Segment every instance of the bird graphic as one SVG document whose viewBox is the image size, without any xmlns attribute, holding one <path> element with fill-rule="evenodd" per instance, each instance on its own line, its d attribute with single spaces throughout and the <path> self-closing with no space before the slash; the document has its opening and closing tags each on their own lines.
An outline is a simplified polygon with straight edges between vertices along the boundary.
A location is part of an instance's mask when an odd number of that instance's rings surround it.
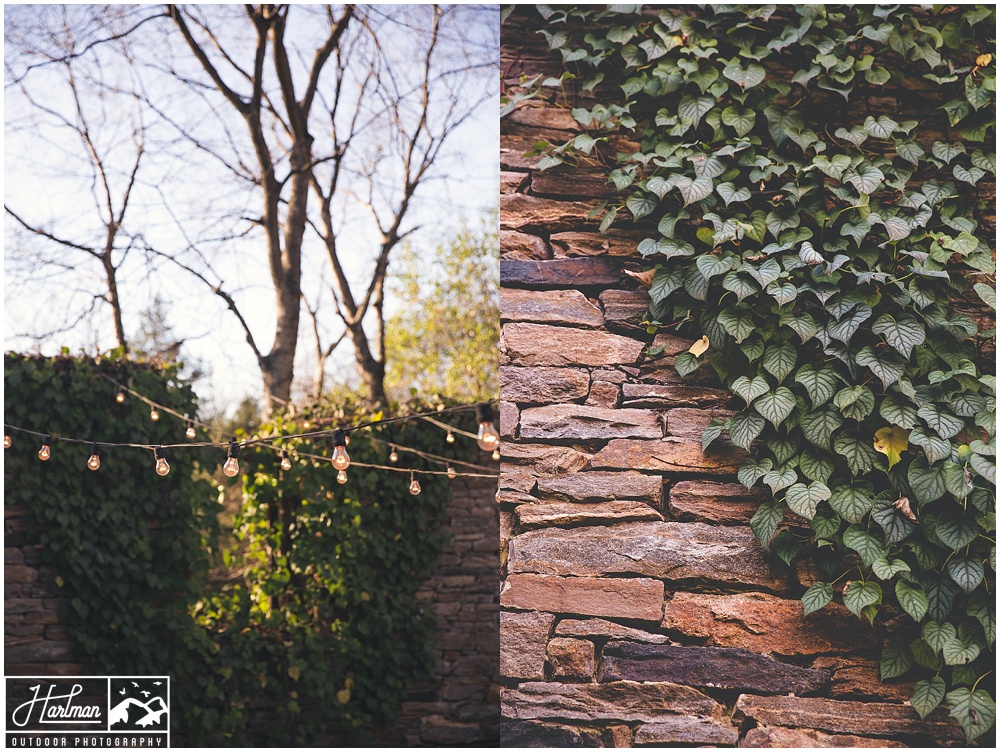
<svg viewBox="0 0 1000 752">
<path fill-rule="evenodd" d="M 162 684 L 162 682 L 160 681 L 155 681 L 154 684 L 158 686 Z"/>
<path fill-rule="evenodd" d="M 137 688 L 139 687 L 138 683 L 134 681 L 131 681 L 132 685 Z"/>
<path fill-rule="evenodd" d="M 150 692 L 148 691 L 142 690 L 141 693 L 142 694 L 146 697 L 148 698 L 150 696 Z"/>
<path fill-rule="evenodd" d="M 126 692 L 127 691 L 123 688 L 120 692 L 121 695 L 124 695 Z"/>
</svg>

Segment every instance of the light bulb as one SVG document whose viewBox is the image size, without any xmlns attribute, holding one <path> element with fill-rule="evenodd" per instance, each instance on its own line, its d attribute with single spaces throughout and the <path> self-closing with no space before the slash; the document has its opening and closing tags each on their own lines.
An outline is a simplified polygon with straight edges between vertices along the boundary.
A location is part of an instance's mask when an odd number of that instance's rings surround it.
<svg viewBox="0 0 1000 752">
<path fill-rule="evenodd" d="M 346 471 L 342 469 L 337 473 L 336 479 L 339 484 L 346 484 L 348 479 Z"/>
<path fill-rule="evenodd" d="M 493 452 L 491 456 L 494 461 L 499 461 L 501 458 L 501 454 L 499 448 L 493 450 Z"/>
<path fill-rule="evenodd" d="M 287 451 L 283 450 L 281 456 L 280 466 L 282 470 L 287 471 L 291 469 L 292 465 L 290 458 L 288 456 Z"/>
<path fill-rule="evenodd" d="M 455 472 L 454 468 L 449 465 L 447 468 L 447 477 L 450 479 L 454 479 L 457 475 L 456 470 Z"/>
<path fill-rule="evenodd" d="M 445 410 L 445 406 L 444 404 L 439 402 L 438 404 L 437 402 L 436 408 L 437 412 L 441 412 Z"/>
<path fill-rule="evenodd" d="M 99 469 L 101 464 L 101 451 L 95 442 L 92 446 L 92 452 L 90 458 L 88 459 L 87 466 L 90 470 L 95 471 Z"/>
<path fill-rule="evenodd" d="M 331 460 L 334 467 L 342 472 L 350 466 L 350 458 L 346 449 L 346 435 L 344 431 L 338 430 L 335 434 L 334 442 L 335 446 Z"/>
<path fill-rule="evenodd" d="M 185 433 L 186 438 L 190 439 L 194 439 L 196 436 L 196 430 L 195 426 L 194 421 L 189 418 L 185 415 L 187 421 L 187 425 Z"/>
<path fill-rule="evenodd" d="M 46 436 L 43 440 L 42 445 L 38 453 L 38 458 L 42 461 L 46 461 L 50 458 L 51 454 L 50 444 L 51 440 L 51 436 Z"/>
<path fill-rule="evenodd" d="M 409 485 L 409 492 L 413 495 L 418 495 L 421 491 L 421 487 L 415 473 L 411 472 L 411 481 Z"/>
<path fill-rule="evenodd" d="M 228 477 L 235 477 L 239 472 L 238 456 L 240 448 L 234 437 L 229 444 L 227 459 L 223 466 L 223 472 Z"/>
<path fill-rule="evenodd" d="M 119 404 L 125 403 L 126 395 L 124 388 L 120 388 L 115 398 L 116 402 Z"/>
<path fill-rule="evenodd" d="M 454 443 L 456 439 L 454 434 L 450 429 L 447 433 L 446 438 L 446 442 L 450 444 Z"/>
<path fill-rule="evenodd" d="M 481 450 L 486 451 L 492 451 L 496 448 L 500 438 L 493 421 L 493 415 L 492 410 L 488 404 L 482 403 L 476 407 L 476 415 L 479 426 L 477 437 L 477 443 Z"/>
<path fill-rule="evenodd" d="M 158 410 L 154 407 L 152 407 L 150 413 L 150 419 L 155 422 L 159 420 L 159 414 Z"/>
<path fill-rule="evenodd" d="M 389 456 L 389 461 L 394 463 L 398 461 L 399 457 L 395 447 L 391 445 L 391 450 Z"/>
<path fill-rule="evenodd" d="M 160 476 L 166 476 L 170 471 L 170 467 L 161 448 L 156 448 L 154 451 L 154 456 L 156 460 L 155 469 L 156 473 Z"/>
<path fill-rule="evenodd" d="M 12 444 L 12 439 L 8 428 L 5 424 L 4 445 L 4 449 L 10 448 Z"/>
</svg>

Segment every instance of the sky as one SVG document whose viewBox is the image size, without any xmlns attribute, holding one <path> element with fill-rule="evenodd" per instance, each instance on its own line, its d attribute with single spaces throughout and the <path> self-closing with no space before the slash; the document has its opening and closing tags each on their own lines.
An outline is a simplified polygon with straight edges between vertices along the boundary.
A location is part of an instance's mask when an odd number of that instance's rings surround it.
<svg viewBox="0 0 1000 752">
<path fill-rule="evenodd" d="M 203 83 L 206 79 L 166 18 L 143 24 L 130 51 L 136 65 L 124 65 L 117 49 L 103 45 L 73 63 L 73 73 L 91 141 L 109 170 L 112 196 L 122 196 L 136 152 L 136 129 L 143 129 L 144 152 L 123 230 L 158 248 L 183 251 L 182 259 L 233 295 L 263 351 L 270 350 L 276 316 L 262 236 L 248 219 L 261 214 L 260 201 L 252 185 L 227 168 L 250 156 L 245 127 Z M 54 9 L 5 6 L 4 205 L 52 234 L 84 244 L 99 243 L 105 230 L 95 208 L 103 192 L 79 135 L 66 126 L 80 123 L 63 65 L 42 66 L 22 77 L 25 60 L 12 38 L 50 51 L 61 39 L 38 32 L 39 16 L 49 28 L 59 19 Z M 442 30 L 441 70 L 451 70 L 470 54 L 485 65 L 453 81 L 460 107 L 473 107 L 469 119 L 453 132 L 426 183 L 419 187 L 403 228 L 417 228 L 408 240 L 418 252 L 428 253 L 467 220 L 473 220 L 498 201 L 498 8 L 453 8 L 459 16 Z M 41 353 L 105 351 L 115 346 L 110 307 L 95 297 L 106 290 L 99 261 L 26 234 L 5 214 L 4 293 L 5 349 Z M 137 334 L 145 311 L 159 298 L 170 329 L 168 339 L 181 340 L 181 358 L 207 371 L 196 387 L 204 405 L 232 409 L 244 395 L 260 397 L 262 387 L 256 362 L 237 321 L 203 283 L 176 266 L 132 248 L 121 263 L 119 278 L 126 335 Z M 344 98 L 357 91 L 363 72 L 351 67 L 380 44 L 386 63 L 384 74 L 404 96 L 411 92 L 431 8 L 379 6 L 365 9 L 367 28 L 348 26 L 354 50 L 342 90 Z M 342 184 L 336 203 L 347 272 L 356 286 L 369 276 L 378 236 L 367 209 L 368 180 L 355 179 Z M 367 123 L 356 138 L 355 171 L 375 169 L 375 204 L 395 198 L 400 172 L 386 155 L 393 147 L 383 119 L 384 101 L 366 95 L 360 106 Z M 318 238 L 307 231 L 303 254 L 303 292 L 318 305 L 325 339 L 340 334 L 328 292 L 330 270 Z M 286 32 L 301 92 L 304 69 L 325 32 L 323 19 L 295 6 Z M 203 9 L 221 44 L 241 66 L 240 54 L 253 49 L 236 7 Z M 296 367 L 298 387 L 306 387 L 311 377 L 312 334 L 308 318 L 302 315 Z M 92 19 L 92 8 L 76 6 L 68 11 L 80 41 L 106 36 L 105 19 Z M 352 349 L 345 339 L 327 367 L 328 383 L 356 381 Z M 317 118 L 310 126 L 318 155 L 327 147 L 328 121 Z M 322 77 L 318 105 L 332 102 L 333 74 Z M 215 60 L 235 89 L 241 83 L 238 70 Z M 150 12 L 142 9 L 113 22 L 129 25 Z M 402 119 L 413 114 L 413 102 L 403 96 Z M 145 103 L 108 91 L 141 92 Z M 340 130 L 347 128 L 350 109 L 338 114 Z M 178 84 L 178 76 L 198 82 L 192 86 Z M 386 302 L 387 315 L 392 315 L 392 296 Z"/>
</svg>

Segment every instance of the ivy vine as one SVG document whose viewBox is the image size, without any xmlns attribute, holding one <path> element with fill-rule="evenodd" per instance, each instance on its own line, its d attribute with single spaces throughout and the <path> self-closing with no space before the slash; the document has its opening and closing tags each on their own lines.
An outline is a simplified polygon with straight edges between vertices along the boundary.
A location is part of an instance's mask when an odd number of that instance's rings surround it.
<svg viewBox="0 0 1000 752">
<path fill-rule="evenodd" d="M 641 226 L 658 223 L 637 250 L 655 265 L 650 287 L 649 332 L 664 330 L 705 338 L 674 361 L 682 377 L 709 363 L 734 396 L 732 417 L 713 421 L 702 436 L 705 451 L 722 436 L 751 453 L 738 471 L 748 489 L 762 482 L 772 493 L 750 522 L 761 544 L 789 564 L 808 555 L 820 577 L 801 596 L 806 615 L 840 598 L 851 612 L 873 623 L 904 611 L 910 618 L 881 654 L 882 679 L 908 675 L 917 679 L 910 705 L 924 718 L 943 702 L 972 740 L 993 728 L 995 717 L 992 682 L 995 635 L 995 375 L 982 373 L 995 334 L 991 318 L 958 311 L 995 308 L 995 262 L 987 213 L 995 194 L 995 9 L 991 6 L 656 6 L 539 6 L 549 47 L 560 52 L 567 71 L 540 84 L 600 100 L 569 103 L 584 132 L 562 145 L 539 144 L 540 169 L 591 161 L 616 164 L 610 176 L 623 197 L 603 207 L 602 232 L 621 216 Z M 919 120 L 900 117 L 912 100 L 941 103 L 918 111 Z"/>
</svg>

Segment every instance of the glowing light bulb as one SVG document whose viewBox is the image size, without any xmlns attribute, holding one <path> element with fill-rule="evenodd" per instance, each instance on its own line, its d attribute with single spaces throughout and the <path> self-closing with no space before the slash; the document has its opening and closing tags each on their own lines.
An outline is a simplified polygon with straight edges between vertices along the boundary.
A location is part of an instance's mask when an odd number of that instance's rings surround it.
<svg viewBox="0 0 1000 752">
<path fill-rule="evenodd" d="M 340 470 L 336 477 L 337 483 L 342 485 L 347 483 L 348 478 L 347 474 L 345 470 Z"/>
<path fill-rule="evenodd" d="M 498 448 L 493 451 L 493 452 L 491 456 L 494 461 L 499 461 L 501 458 L 501 454 L 499 448 Z"/>
<path fill-rule="evenodd" d="M 42 461 L 47 461 L 51 455 L 50 442 L 51 444 L 51 436 L 46 436 L 38 453 L 38 458 Z"/>
<path fill-rule="evenodd" d="M 450 444 L 454 443 L 456 439 L 454 434 L 450 429 L 447 433 L 446 438 L 446 442 Z"/>
<path fill-rule="evenodd" d="M 186 438 L 190 439 L 194 439 L 196 436 L 196 430 L 195 426 L 194 421 L 189 418 L 185 414 L 185 418 L 187 422 L 187 426 L 185 432 Z"/>
<path fill-rule="evenodd" d="M 227 459 L 223 466 L 223 472 L 228 477 L 235 477 L 239 472 L 238 456 L 240 449 L 239 445 L 234 437 L 230 442 L 228 450 Z"/>
<path fill-rule="evenodd" d="M 335 434 L 334 440 L 335 446 L 331 460 L 334 467 L 342 472 L 350 466 L 350 458 L 346 449 L 346 435 L 344 431 L 338 430 Z"/>
<path fill-rule="evenodd" d="M 445 406 L 444 404 L 439 402 L 438 404 L 437 402 L 436 408 L 437 412 L 441 412 L 445 410 Z"/>
<path fill-rule="evenodd" d="M 10 448 L 12 444 L 12 439 L 8 428 L 5 424 L 4 443 L 4 449 Z"/>
<path fill-rule="evenodd" d="M 447 477 L 450 479 L 454 479 L 457 475 L 457 474 L 453 467 L 449 465 L 447 468 Z"/>
<path fill-rule="evenodd" d="M 95 442 L 92 446 L 92 450 L 90 458 L 88 459 L 87 466 L 91 471 L 97 471 L 101 465 L 101 451 Z"/>
<path fill-rule="evenodd" d="M 158 421 L 160 416 L 158 410 L 154 407 L 152 407 L 150 413 L 150 419 L 155 422 Z"/>
<path fill-rule="evenodd" d="M 394 463 L 398 461 L 399 457 L 395 447 L 391 445 L 391 450 L 389 456 L 389 461 Z"/>
<path fill-rule="evenodd" d="M 288 456 L 287 451 L 283 450 L 281 456 L 280 466 L 282 470 L 287 471 L 291 469 L 292 465 L 290 458 Z"/>
<path fill-rule="evenodd" d="M 500 438 L 493 421 L 493 415 L 491 407 L 488 404 L 482 403 L 476 407 L 476 415 L 479 426 L 477 437 L 477 443 L 481 450 L 486 451 L 492 451 L 497 447 Z"/>
<path fill-rule="evenodd" d="M 421 487 L 418 480 L 417 480 L 415 472 L 411 472 L 411 480 L 409 486 L 409 491 L 413 496 L 418 495 L 421 491 Z"/>
<path fill-rule="evenodd" d="M 119 404 L 125 403 L 126 395 L 124 388 L 120 388 L 115 398 L 116 402 Z"/>
<path fill-rule="evenodd" d="M 154 456 L 156 461 L 155 468 L 156 473 L 160 476 L 166 476 L 170 471 L 170 467 L 161 448 L 157 447 L 154 451 Z"/>
</svg>

